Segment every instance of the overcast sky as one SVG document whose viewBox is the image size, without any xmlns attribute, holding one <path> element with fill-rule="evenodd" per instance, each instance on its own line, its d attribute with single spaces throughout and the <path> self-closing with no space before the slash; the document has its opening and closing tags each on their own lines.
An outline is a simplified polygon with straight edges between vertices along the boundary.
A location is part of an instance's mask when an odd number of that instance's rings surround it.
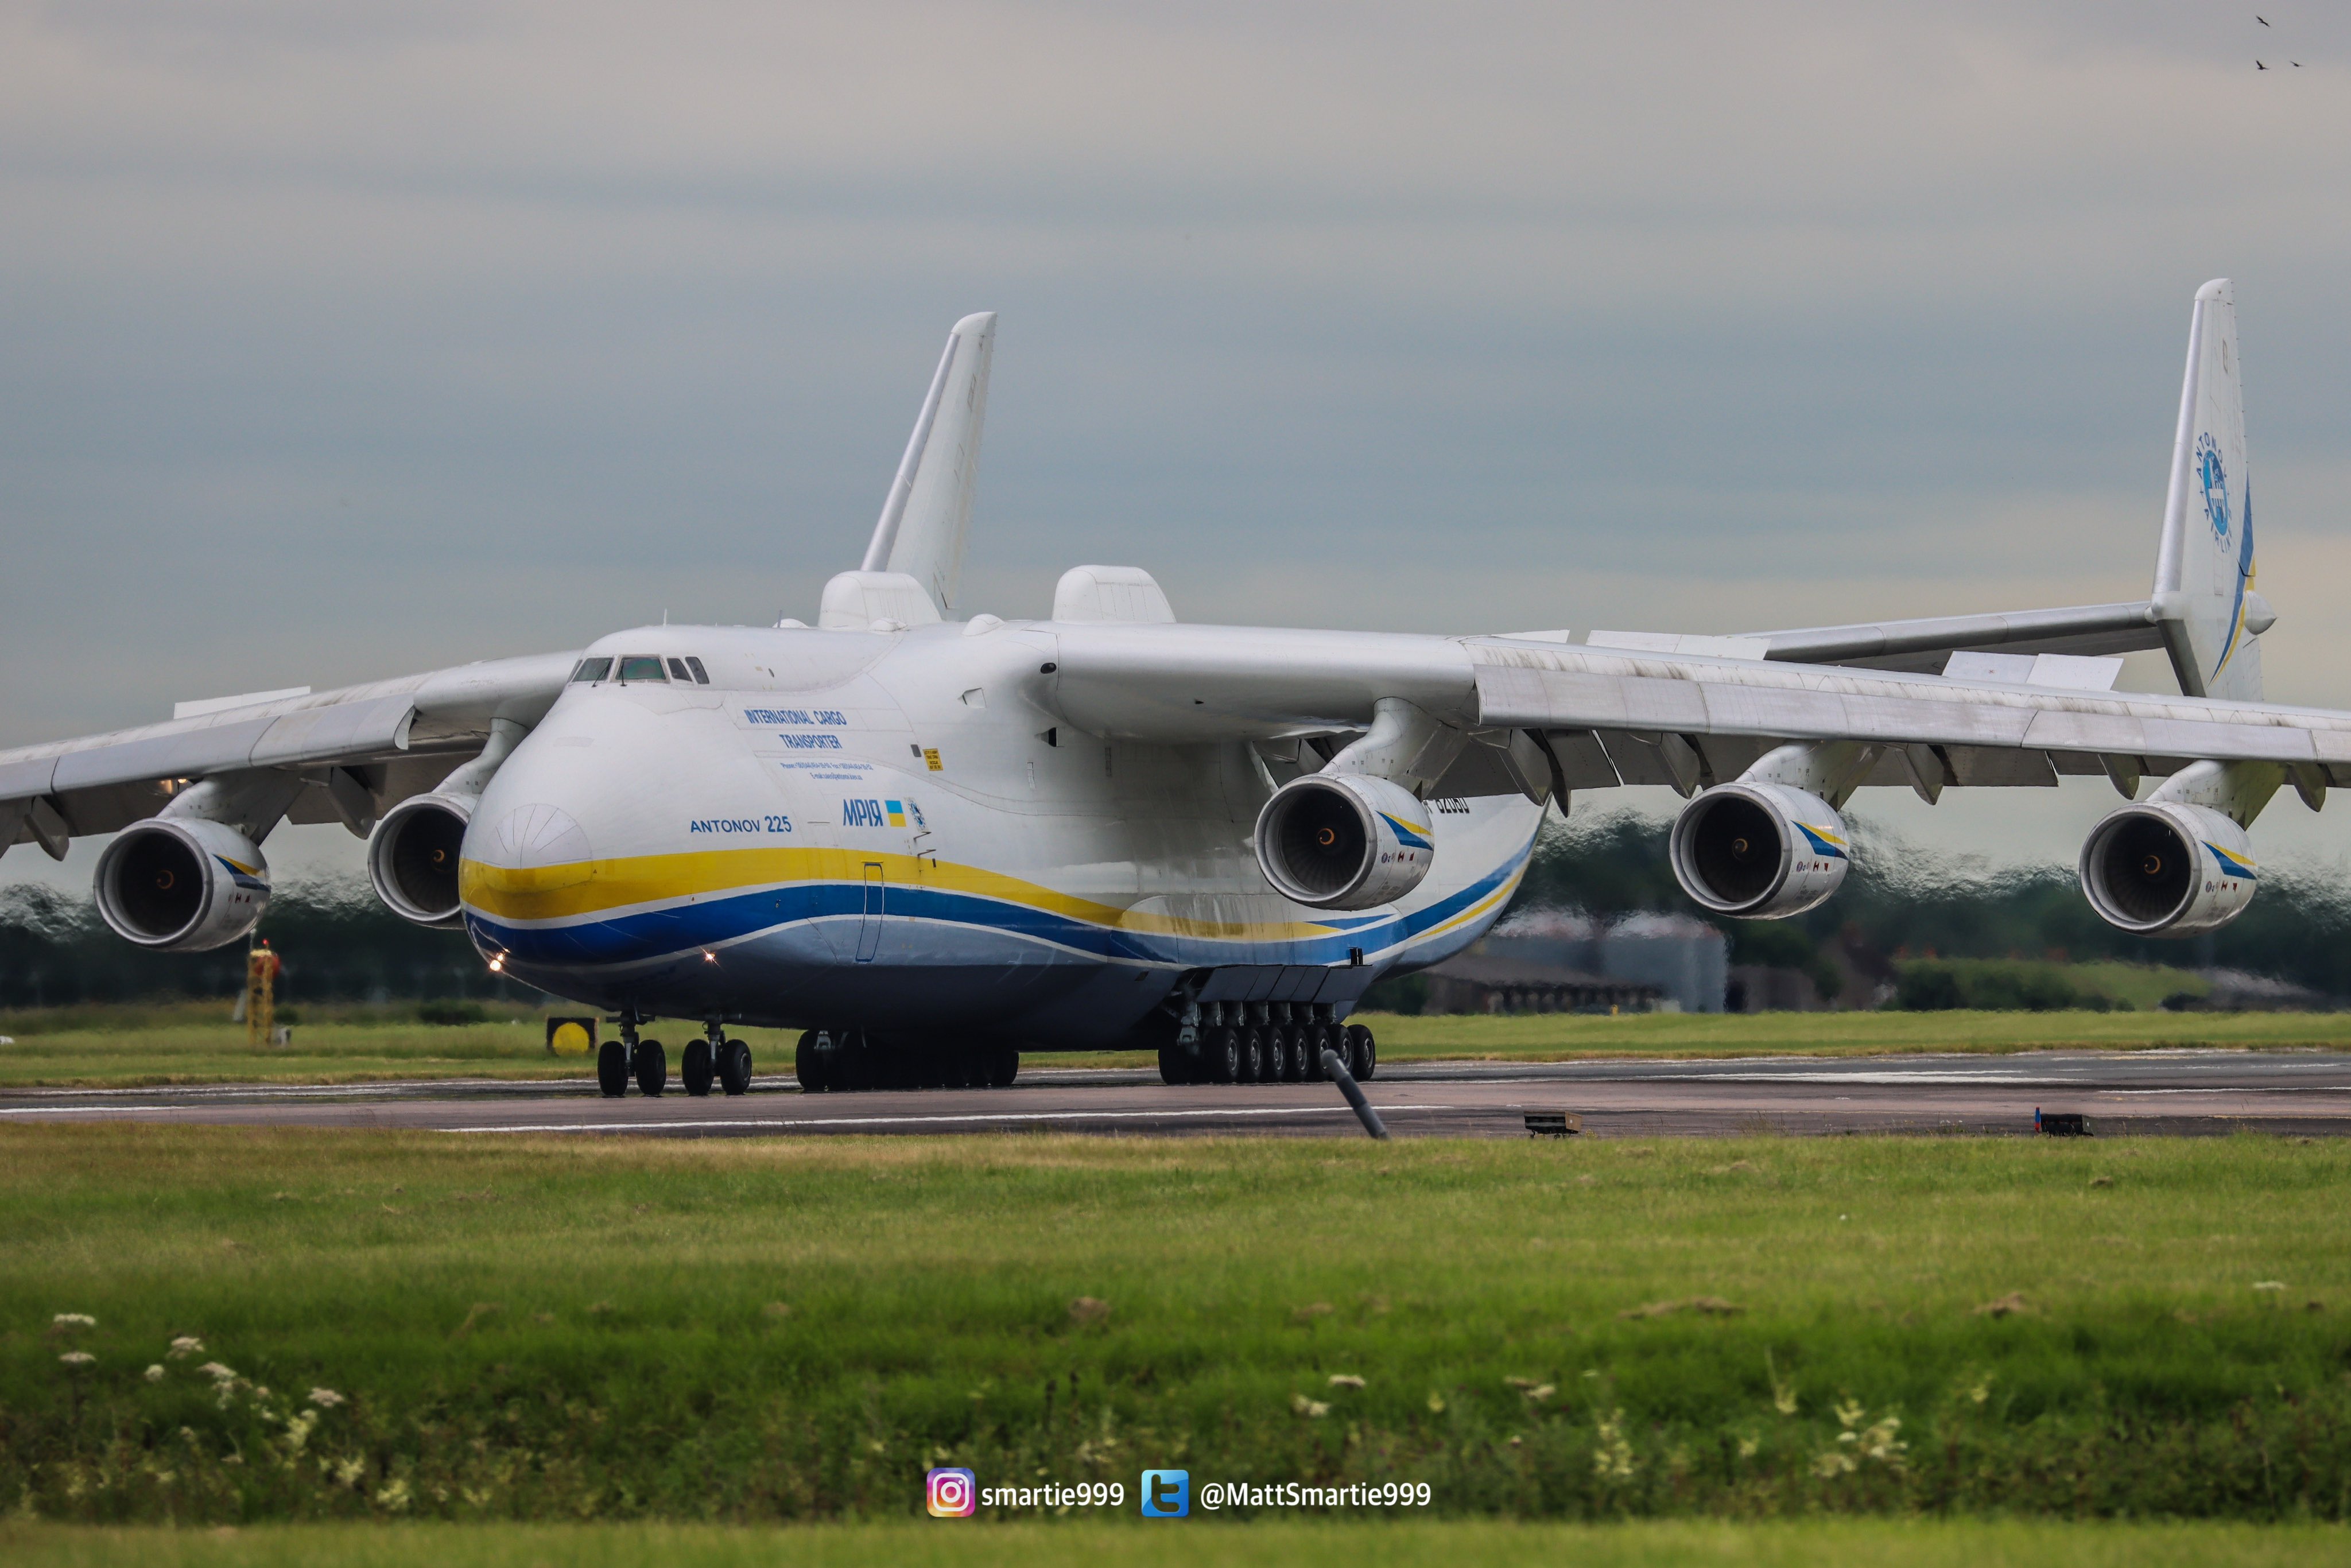
<svg viewBox="0 0 2351 1568">
<path fill-rule="evenodd" d="M 182 697 L 356 679 L 560 646 L 642 621 L 811 619 L 824 578 L 856 563 L 948 325 L 970 309 L 1002 312 L 964 609 L 1040 614 L 1064 566 L 1095 560 L 1149 567 L 1186 619 L 1452 631 L 1567 626 L 1719 631 L 2137 597 L 2150 576 L 2192 292 L 2212 276 L 2237 280 L 2274 696 L 2350 706 L 2351 12 L 2303 0 L 2238 5 L 638 5 L 235 0 L 9 2 L 0 26 L 0 747 L 154 719 Z M 2101 797 L 2076 785 L 1925 808 L 1865 796 L 1906 833 L 2004 858 L 2070 855 Z M 2351 831 L 2286 801 L 2261 824 L 2264 847 L 2337 858 Z M 20 847 L 0 880 L 47 865 Z"/>
</svg>

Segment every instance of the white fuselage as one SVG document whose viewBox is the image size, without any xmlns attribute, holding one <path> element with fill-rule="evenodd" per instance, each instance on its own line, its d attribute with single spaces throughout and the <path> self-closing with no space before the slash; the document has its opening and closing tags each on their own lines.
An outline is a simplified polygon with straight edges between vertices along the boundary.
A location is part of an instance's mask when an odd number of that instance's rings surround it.
<svg viewBox="0 0 2351 1568">
<path fill-rule="evenodd" d="M 632 1014 L 793 1027 L 855 1026 L 889 1034 L 1076 1047 L 1124 1040 L 1175 994 L 1325 1004 L 1342 1017 L 1375 977 L 1440 960 L 1477 938 L 1498 917 L 1522 873 L 1542 809 L 1519 795 L 1429 802 L 1437 849 L 1428 878 L 1397 904 L 1341 915 L 1285 900 L 1261 874 L 1249 838 L 1270 791 L 1294 773 L 1242 739 L 1161 746 L 1097 738 L 1040 706 L 1056 648 L 1052 623 L 983 622 L 884 631 L 652 627 L 600 639 L 589 658 L 698 659 L 709 680 L 576 680 L 490 780 L 463 840 L 462 903 L 471 939 L 507 974 L 579 1001 Z"/>
</svg>

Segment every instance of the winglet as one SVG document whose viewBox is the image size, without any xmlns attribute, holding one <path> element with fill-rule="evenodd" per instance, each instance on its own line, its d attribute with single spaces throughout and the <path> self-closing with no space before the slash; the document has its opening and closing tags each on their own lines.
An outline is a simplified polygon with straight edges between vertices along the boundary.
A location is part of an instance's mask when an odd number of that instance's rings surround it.
<svg viewBox="0 0 2351 1568">
<path fill-rule="evenodd" d="M 862 572 L 904 572 L 919 581 L 943 612 L 952 608 L 963 559 L 975 487 L 996 320 L 994 311 L 966 316 L 953 329 L 861 566 Z"/>
</svg>

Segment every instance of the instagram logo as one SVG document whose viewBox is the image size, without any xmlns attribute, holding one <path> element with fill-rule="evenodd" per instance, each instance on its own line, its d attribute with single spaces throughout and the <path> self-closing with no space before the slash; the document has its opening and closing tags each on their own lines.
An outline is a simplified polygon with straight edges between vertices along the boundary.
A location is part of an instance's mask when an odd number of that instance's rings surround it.
<svg viewBox="0 0 2351 1568">
<path fill-rule="evenodd" d="M 972 1516 L 977 1507 L 977 1490 L 975 1473 L 968 1469 L 943 1468 L 929 1469 L 926 1479 L 927 1508 L 931 1516 L 940 1518 L 960 1518 Z"/>
</svg>

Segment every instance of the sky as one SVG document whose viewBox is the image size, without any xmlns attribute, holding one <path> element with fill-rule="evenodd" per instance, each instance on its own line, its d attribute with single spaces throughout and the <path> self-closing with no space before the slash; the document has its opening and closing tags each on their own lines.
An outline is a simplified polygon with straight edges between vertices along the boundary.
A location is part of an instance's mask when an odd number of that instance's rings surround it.
<svg viewBox="0 0 2351 1568">
<path fill-rule="evenodd" d="M 2350 525 L 2351 11 L 2317 3 L 2231 5 L 1443 5 L 688 4 L 0 0 L 0 747 L 156 719 L 177 699 L 306 684 L 319 688 L 483 657 L 565 648 L 643 621 L 810 621 L 825 578 L 856 564 L 948 327 L 968 310 L 1001 312 L 963 611 L 1043 614 L 1059 572 L 1082 560 L 1146 566 L 1186 620 L 1453 632 L 1562 627 L 1721 632 L 2138 597 L 2151 575 L 2192 293 L 2210 277 L 2236 280 L 2274 698 L 2351 706 Z M 2064 862 L 2112 797 L 2088 783 L 1917 802 L 1872 791 L 1864 808 L 1921 845 L 2008 863 Z M 2289 799 L 2260 823 L 2263 852 L 2351 863 L 2351 816 L 2312 817 Z M 355 868 L 340 830 L 287 830 L 271 854 Z M 20 846 L 0 881 L 53 873 Z M 2161 661 L 2138 658 L 2126 684 L 2164 685 Z"/>
</svg>

